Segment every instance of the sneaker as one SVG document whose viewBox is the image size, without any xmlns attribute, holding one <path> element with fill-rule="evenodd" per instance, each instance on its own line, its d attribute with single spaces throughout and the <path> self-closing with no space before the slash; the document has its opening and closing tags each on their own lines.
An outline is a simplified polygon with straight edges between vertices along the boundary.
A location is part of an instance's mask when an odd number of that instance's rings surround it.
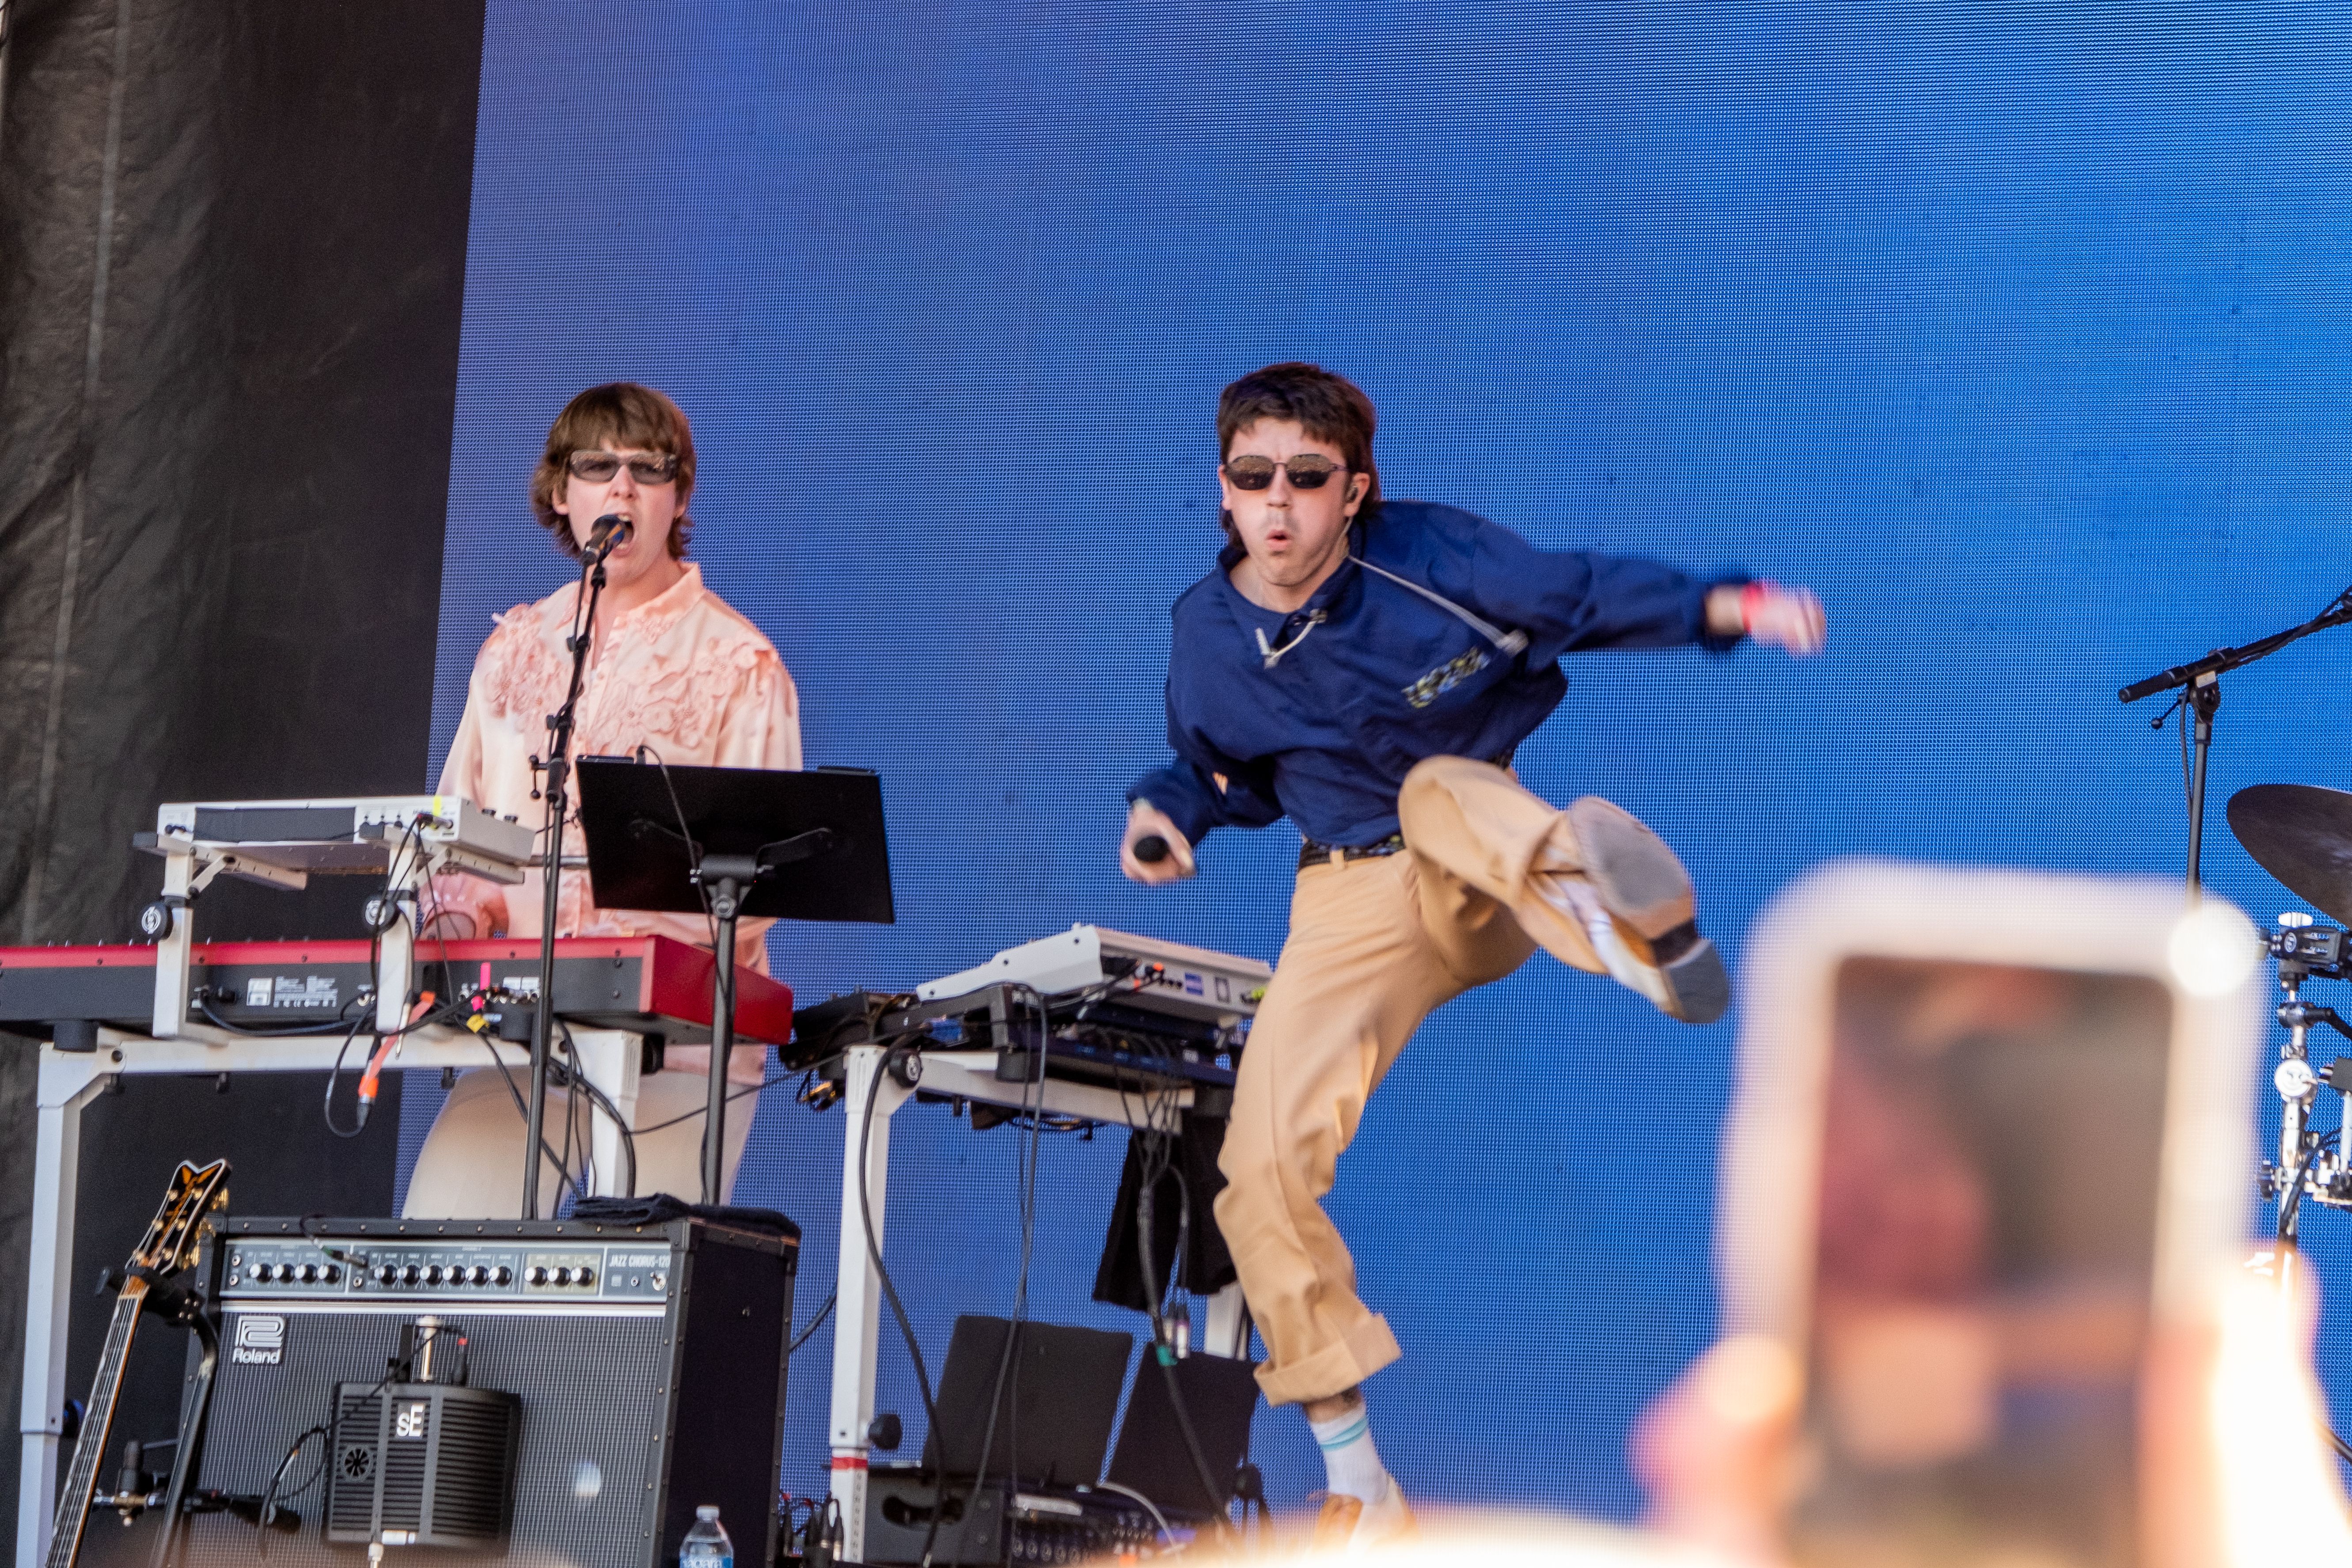
<svg viewBox="0 0 2352 1568">
<path fill-rule="evenodd" d="M 1714 1022 L 1727 1011 L 1732 999 L 1727 973 L 1712 942 L 1696 931 L 1694 890 L 1685 868 L 1666 843 L 1629 812 L 1598 796 L 1584 796 L 1569 808 L 1589 881 L 1609 918 L 1614 935 L 1635 963 L 1658 976 L 1657 986 L 1637 986 L 1671 1016 L 1697 1026 Z"/>
<path fill-rule="evenodd" d="M 1396 1542 L 1419 1539 L 1418 1524 L 1392 1477 L 1387 1479 L 1382 1497 L 1370 1505 L 1350 1494 L 1328 1493 L 1317 1518 L 1309 1550 L 1316 1554 L 1353 1555 Z"/>
</svg>

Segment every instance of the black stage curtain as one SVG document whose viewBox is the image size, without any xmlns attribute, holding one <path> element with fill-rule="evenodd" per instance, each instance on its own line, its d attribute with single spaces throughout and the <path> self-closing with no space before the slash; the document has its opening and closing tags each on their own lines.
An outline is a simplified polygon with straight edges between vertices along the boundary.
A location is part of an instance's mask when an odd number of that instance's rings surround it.
<svg viewBox="0 0 2352 1568">
<path fill-rule="evenodd" d="M 0 66 L 0 944 L 128 940 L 161 872 L 128 845 L 163 799 L 346 794 L 424 787 L 483 24 L 484 0 L 9 0 Z M 32 1052 L 0 1041 L 0 1408 L 16 1409 L 21 1365 L 23 1263 L 30 1194 Z M 206 902 L 202 935 L 313 935 L 330 903 L 254 890 Z M 0 1442 L 0 1502 L 13 1540 L 18 1445 Z M 161 1186 L 125 1196 L 134 1235 Z"/>
</svg>

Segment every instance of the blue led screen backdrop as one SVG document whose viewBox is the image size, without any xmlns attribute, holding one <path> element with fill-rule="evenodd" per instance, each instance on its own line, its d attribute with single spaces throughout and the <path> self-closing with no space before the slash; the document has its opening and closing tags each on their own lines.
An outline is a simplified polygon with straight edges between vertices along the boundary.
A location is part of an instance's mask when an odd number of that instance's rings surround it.
<svg viewBox="0 0 2352 1568">
<path fill-rule="evenodd" d="M 492 0 L 484 76 L 436 689 L 436 771 L 489 617 L 567 576 L 527 510 L 527 478 L 551 416 L 583 385 L 629 377 L 668 390 L 695 420 L 697 553 L 712 585 L 769 633 L 798 681 L 810 763 L 873 766 L 886 782 L 900 923 L 779 931 L 771 955 L 804 1002 L 856 985 L 902 989 L 1080 920 L 1272 959 L 1284 931 L 1293 832 L 1213 835 L 1196 883 L 1150 892 L 1117 875 L 1123 784 L 1160 760 L 1168 607 L 1217 549 L 1213 405 L 1224 382 L 1269 360 L 1307 357 L 1357 377 L 1379 402 L 1386 491 L 1472 507 L 1551 547 L 1596 547 L 1816 585 L 1831 606 L 1832 651 L 1808 663 L 1754 649 L 1577 658 L 1567 705 L 1517 757 L 1533 788 L 1617 799 L 1666 833 L 1699 879 L 1702 918 L 1736 961 L 1753 912 L 1806 865 L 1844 852 L 2177 874 L 2184 839 L 2176 743 L 2113 698 L 2123 680 L 2312 615 L 2352 577 L 2345 441 L 2352 177 L 2342 22 L 2299 8 L 1533 5 L 696 5 L 595 8 Z M 1330 1205 L 1407 1356 L 1370 1385 L 1382 1455 L 1413 1496 L 1633 1514 L 1626 1425 L 1713 1333 L 1712 1180 L 1736 1025 L 1686 1029 L 1611 985 L 1541 959 L 1433 1017 L 1373 1101 Z M 887 1226 L 892 1264 L 934 1363 L 957 1312 L 1008 1310 L 1020 1256 L 1015 1137 L 914 1107 L 897 1122 Z M 2290 901 L 2227 837 L 2220 805 L 2254 781 L 2341 782 L 2338 692 L 2352 654 L 2341 633 L 2229 680 L 2212 784 L 2209 876 L 2263 921 Z M 1125 1134 L 1045 1138 L 1031 1302 L 1041 1316 L 1139 1331 L 1142 1319 L 1087 1303 Z M 831 1287 L 844 1119 L 810 1113 L 782 1086 L 764 1095 L 738 1199 L 782 1206 L 807 1228 L 804 1311 Z M 830 1323 L 795 1361 L 786 1484 L 823 1487 Z M 1286 1508 L 1322 1483 L 1303 1421 L 1261 1415 L 1257 1454 Z M 885 1322 L 880 1404 L 922 1429 L 911 1366 Z M 2338 1310 L 2322 1340 L 2342 1420 L 2352 1413 L 2352 1317 Z M 2318 1214 L 2306 1227 L 2324 1277 L 2347 1277 L 2352 1220 Z"/>
</svg>

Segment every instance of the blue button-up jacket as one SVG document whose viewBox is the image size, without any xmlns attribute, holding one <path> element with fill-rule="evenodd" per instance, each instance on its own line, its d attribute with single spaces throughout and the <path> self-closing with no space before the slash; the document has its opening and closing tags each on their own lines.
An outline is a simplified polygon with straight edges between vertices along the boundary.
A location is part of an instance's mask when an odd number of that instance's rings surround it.
<svg viewBox="0 0 2352 1568">
<path fill-rule="evenodd" d="M 1568 684 L 1556 661 L 1565 653 L 1593 648 L 1729 644 L 1706 631 L 1706 584 L 1650 560 L 1589 552 L 1539 551 L 1508 530 L 1457 508 L 1392 500 L 1351 531 L 1349 557 L 1299 611 L 1285 616 L 1253 605 L 1229 581 L 1242 548 L 1229 544 L 1213 570 L 1176 602 L 1166 702 L 1174 763 L 1141 777 L 1128 793 L 1163 810 L 1194 845 L 1215 826 L 1265 826 L 1287 814 L 1307 839 L 1343 847 L 1374 844 L 1399 830 L 1398 796 L 1404 775 L 1421 759 L 1443 753 L 1490 760 L 1510 752 L 1559 704 Z"/>
</svg>

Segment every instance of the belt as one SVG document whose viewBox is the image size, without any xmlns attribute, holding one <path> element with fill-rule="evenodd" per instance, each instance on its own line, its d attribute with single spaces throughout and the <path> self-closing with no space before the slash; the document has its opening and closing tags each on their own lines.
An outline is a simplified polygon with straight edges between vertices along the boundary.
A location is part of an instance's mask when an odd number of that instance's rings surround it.
<svg viewBox="0 0 2352 1568">
<path fill-rule="evenodd" d="M 1347 847 L 1324 844 L 1310 839 L 1303 842 L 1298 861 L 1298 869 L 1303 870 L 1312 866 L 1340 863 L 1363 858 L 1384 857 L 1398 853 L 1406 847 L 1401 832 L 1369 846 Z"/>
<path fill-rule="evenodd" d="M 1401 832 L 1370 845 L 1359 847 L 1336 846 L 1307 839 L 1302 844 L 1297 868 L 1303 870 L 1315 865 L 1339 864 L 1356 859 L 1392 856 L 1406 847 Z M 1513 761 L 1515 747 L 1487 760 L 1492 765 L 1508 770 Z"/>
</svg>

